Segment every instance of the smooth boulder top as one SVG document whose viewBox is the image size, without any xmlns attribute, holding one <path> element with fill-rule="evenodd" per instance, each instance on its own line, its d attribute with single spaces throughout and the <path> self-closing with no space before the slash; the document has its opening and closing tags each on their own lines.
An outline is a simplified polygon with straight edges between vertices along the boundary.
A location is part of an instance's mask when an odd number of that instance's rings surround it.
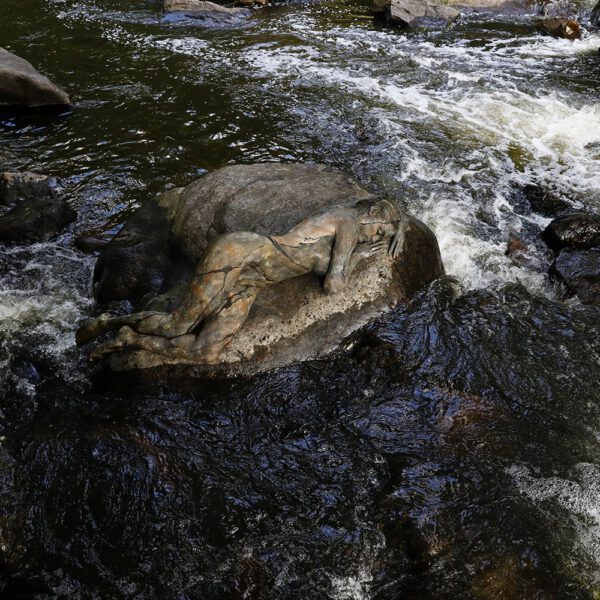
<svg viewBox="0 0 600 600">
<path fill-rule="evenodd" d="M 192 16 L 207 14 L 213 14 L 217 13 L 224 16 L 246 16 L 252 13 L 246 8 L 235 8 L 227 7 L 205 0 L 165 0 L 164 5 L 165 12 L 183 12 L 188 13 Z"/>
<path fill-rule="evenodd" d="M 335 168 L 316 164 L 287 164 L 265 163 L 249 165 L 236 165 L 220 169 L 201 178 L 184 188 L 169 191 L 159 199 L 159 205 L 167 209 L 173 236 L 177 239 L 183 253 L 190 259 L 198 260 L 211 237 L 235 231 L 251 231 L 265 235 L 281 235 L 300 221 L 322 209 L 335 205 L 349 205 L 363 199 L 373 199 L 373 195 L 350 176 Z"/>
<path fill-rule="evenodd" d="M 342 339 L 372 318 L 410 297 L 444 272 L 436 237 L 428 227 L 404 212 L 403 219 L 405 238 L 403 254 L 395 261 L 385 255 L 361 262 L 345 291 L 335 295 L 324 295 L 319 278 L 312 273 L 268 287 L 259 294 L 248 320 L 221 357 L 220 365 L 199 365 L 176 357 L 160 356 L 142 350 L 116 353 L 108 357 L 107 364 L 114 370 L 144 369 L 169 365 L 189 365 L 209 376 L 227 376 L 239 373 L 247 374 L 325 354 L 336 348 Z M 154 203 L 166 213 L 165 228 L 169 230 L 171 247 L 187 260 L 196 261 L 213 236 L 236 231 L 251 231 L 263 234 L 283 233 L 306 217 L 336 205 L 352 205 L 359 201 L 377 198 L 350 176 L 335 168 L 316 164 L 288 164 L 266 163 L 225 167 L 206 176 L 183 188 L 170 190 Z M 113 248 L 123 253 L 122 260 L 113 255 L 112 265 L 117 269 L 127 261 L 126 249 Z M 180 288 L 165 294 L 166 307 L 175 298 Z M 153 249 L 152 264 L 156 267 L 160 258 Z M 143 275 L 139 269 L 130 269 L 136 273 L 136 282 Z M 154 232 L 146 230 L 146 236 L 152 237 Z"/>
<path fill-rule="evenodd" d="M 0 47 L 0 106 L 36 108 L 50 106 L 69 106 L 71 102 L 68 95 L 61 89 L 40 73 L 27 61 Z"/>
</svg>

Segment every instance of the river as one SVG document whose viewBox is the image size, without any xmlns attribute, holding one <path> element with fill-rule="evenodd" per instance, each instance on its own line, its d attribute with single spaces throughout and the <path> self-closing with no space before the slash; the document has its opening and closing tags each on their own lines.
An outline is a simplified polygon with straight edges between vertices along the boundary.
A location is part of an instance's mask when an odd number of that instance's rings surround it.
<svg viewBox="0 0 600 600">
<path fill-rule="evenodd" d="M 368 5 L 356 0 L 298 3 L 262 9 L 242 27 L 203 27 L 192 19 L 164 18 L 160 2 L 149 0 L 1 0 L 0 45 L 21 55 L 65 88 L 76 106 L 64 115 L 1 115 L 0 156 L 3 170 L 25 169 L 56 175 L 80 217 L 56 241 L 0 249 L 0 462 L 0 598 L 316 598 L 350 599 L 425 598 L 596 598 L 600 592 L 600 314 L 597 308 L 558 300 L 545 275 L 551 256 L 537 239 L 548 219 L 525 208 L 521 188 L 531 182 L 553 191 L 576 207 L 600 211 L 600 34 L 592 29 L 576 42 L 541 36 L 526 20 L 463 18 L 449 31 L 405 34 L 373 23 Z M 72 339 L 78 322 L 94 312 L 90 289 L 94 258 L 74 248 L 73 237 L 96 227 L 113 234 L 132 210 L 157 193 L 226 165 L 266 161 L 313 161 L 340 167 L 376 191 L 395 198 L 436 232 L 447 272 L 457 279 L 440 281 L 416 300 L 359 333 L 345 351 L 332 357 L 233 382 L 192 382 L 183 386 L 98 377 Z M 506 257 L 506 244 L 515 235 L 530 244 L 524 258 Z"/>
</svg>

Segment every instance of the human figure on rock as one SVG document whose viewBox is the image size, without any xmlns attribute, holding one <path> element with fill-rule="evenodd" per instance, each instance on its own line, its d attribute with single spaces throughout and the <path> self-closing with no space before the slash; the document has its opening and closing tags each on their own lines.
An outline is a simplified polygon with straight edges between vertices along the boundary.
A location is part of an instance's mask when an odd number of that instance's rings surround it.
<svg viewBox="0 0 600 600">
<path fill-rule="evenodd" d="M 192 359 L 197 362 L 215 362 L 223 350 L 243 325 L 260 290 L 284 280 L 311 272 L 325 277 L 323 287 L 327 294 L 339 293 L 345 286 L 359 260 L 387 251 L 395 259 L 403 249 L 404 231 L 400 225 L 401 213 L 395 204 L 387 199 L 374 203 L 361 201 L 352 207 L 334 207 L 323 213 L 307 218 L 281 236 L 267 236 L 249 232 L 233 232 L 216 238 L 210 242 L 198 264 L 184 294 L 180 306 L 170 313 L 145 311 L 123 316 L 103 315 L 84 324 L 77 332 L 77 343 L 81 345 L 108 331 L 121 329 L 115 339 L 100 346 L 91 354 L 96 357 L 112 352 L 141 349 L 155 353 Z"/>
</svg>

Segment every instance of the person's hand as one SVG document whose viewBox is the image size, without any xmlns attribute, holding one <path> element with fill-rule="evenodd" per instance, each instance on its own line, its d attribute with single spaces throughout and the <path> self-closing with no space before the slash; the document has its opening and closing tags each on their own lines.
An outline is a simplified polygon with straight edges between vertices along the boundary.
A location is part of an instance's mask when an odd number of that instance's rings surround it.
<svg viewBox="0 0 600 600">
<path fill-rule="evenodd" d="M 383 241 L 378 241 L 374 242 L 369 242 L 363 243 L 357 246 L 354 252 L 359 255 L 360 258 L 368 258 L 376 256 L 385 252 L 388 246 L 387 242 Z"/>
<path fill-rule="evenodd" d="M 389 244 L 388 251 L 388 255 L 395 259 L 401 254 L 403 249 L 404 243 L 404 229 L 399 228 L 394 235 L 391 240 Z"/>
</svg>

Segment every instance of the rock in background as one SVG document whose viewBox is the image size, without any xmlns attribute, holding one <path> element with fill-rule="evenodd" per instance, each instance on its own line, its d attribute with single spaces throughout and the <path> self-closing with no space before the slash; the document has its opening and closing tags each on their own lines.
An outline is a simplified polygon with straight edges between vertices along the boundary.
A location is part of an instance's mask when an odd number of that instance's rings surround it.
<svg viewBox="0 0 600 600">
<path fill-rule="evenodd" d="M 36 108 L 54 106 L 69 106 L 71 102 L 68 95 L 61 89 L 40 73 L 27 61 L 0 47 L 0 106 Z"/>
<path fill-rule="evenodd" d="M 213 21 L 217 24 L 234 24 L 238 21 L 252 14 L 250 10 L 246 8 L 234 7 L 227 7 L 205 0 L 165 0 L 164 4 L 164 8 L 167 13 L 184 13 L 186 17 L 203 20 Z"/>
</svg>

